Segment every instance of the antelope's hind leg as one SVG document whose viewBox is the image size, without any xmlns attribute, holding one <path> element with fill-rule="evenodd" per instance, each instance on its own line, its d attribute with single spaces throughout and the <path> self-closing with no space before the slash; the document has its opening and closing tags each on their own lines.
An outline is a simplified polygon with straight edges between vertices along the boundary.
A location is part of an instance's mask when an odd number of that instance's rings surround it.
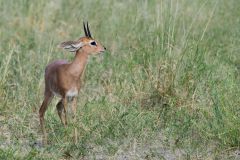
<svg viewBox="0 0 240 160">
<path fill-rule="evenodd" d="M 45 93 L 44 101 L 43 101 L 39 111 L 39 117 L 40 121 L 41 129 L 43 133 L 43 144 L 47 144 L 47 134 L 45 128 L 44 115 L 48 106 L 48 105 L 51 101 L 53 97 L 53 96 L 50 92 L 46 94 Z"/>
</svg>

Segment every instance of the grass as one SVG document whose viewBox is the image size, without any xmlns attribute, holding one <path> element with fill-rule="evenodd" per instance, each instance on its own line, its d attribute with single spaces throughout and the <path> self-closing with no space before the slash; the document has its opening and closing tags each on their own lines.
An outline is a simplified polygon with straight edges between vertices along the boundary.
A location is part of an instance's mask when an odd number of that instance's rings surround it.
<svg viewBox="0 0 240 160">
<path fill-rule="evenodd" d="M 0 10 L 1 14 L 0 23 L 0 130 L 0 159 L 125 159 L 236 159 L 240 144 L 240 98 L 240 60 L 239 56 L 240 44 L 240 28 L 239 12 L 240 4 L 234 0 L 225 1 L 221 0 L 202 0 L 125 1 L 69 1 L 55 0 L 50 2 L 45 0 L 37 2 L 26 0 L 16 1 L 10 0 L 6 1 L 0 0 Z M 89 20 L 93 36 L 107 47 L 108 51 L 102 56 L 92 57 L 89 62 L 83 81 L 83 86 L 79 95 L 77 124 L 80 140 L 75 146 L 72 142 L 72 126 L 63 128 L 57 115 L 55 107 L 57 99 L 52 102 L 47 111 L 46 116 L 47 130 L 49 134 L 49 146 L 41 147 L 41 134 L 38 118 L 38 110 L 43 98 L 43 79 L 45 66 L 50 62 L 56 59 L 72 59 L 73 55 L 60 50 L 55 46 L 63 41 L 76 39 L 83 35 L 82 20 Z"/>
</svg>

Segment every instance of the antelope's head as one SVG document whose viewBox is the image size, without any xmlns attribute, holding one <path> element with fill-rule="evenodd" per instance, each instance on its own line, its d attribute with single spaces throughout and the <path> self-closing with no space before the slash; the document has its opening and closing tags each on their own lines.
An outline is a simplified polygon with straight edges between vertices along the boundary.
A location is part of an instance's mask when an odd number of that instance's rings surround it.
<svg viewBox="0 0 240 160">
<path fill-rule="evenodd" d="M 91 54 L 98 54 L 103 52 L 107 49 L 104 46 L 94 39 L 92 38 L 91 33 L 89 29 L 88 21 L 86 26 L 84 22 L 83 21 L 83 26 L 85 34 L 85 36 L 80 38 L 76 41 L 70 41 L 62 42 L 59 46 L 59 47 L 64 49 L 70 52 L 76 52 L 80 50 L 86 53 Z"/>
</svg>

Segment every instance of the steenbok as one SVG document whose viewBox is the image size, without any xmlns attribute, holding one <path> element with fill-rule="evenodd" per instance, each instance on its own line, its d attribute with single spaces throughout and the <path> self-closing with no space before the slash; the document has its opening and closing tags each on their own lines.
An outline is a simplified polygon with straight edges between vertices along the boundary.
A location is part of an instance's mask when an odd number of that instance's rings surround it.
<svg viewBox="0 0 240 160">
<path fill-rule="evenodd" d="M 89 28 L 88 24 L 83 23 L 84 33 L 85 31 L 85 36 L 80 38 L 75 41 L 69 41 L 63 42 L 58 46 L 70 52 L 75 52 L 75 57 L 72 62 L 68 62 L 65 60 L 58 60 L 51 63 L 46 67 L 45 72 L 45 86 L 44 99 L 40 108 L 39 113 L 40 123 L 43 134 L 43 143 L 47 144 L 47 134 L 45 128 L 44 115 L 49 103 L 55 95 L 59 96 L 61 99 L 56 106 L 59 116 L 63 125 L 66 126 L 67 124 L 67 106 L 70 101 L 71 103 L 71 107 L 73 114 L 73 122 L 76 123 L 76 116 L 77 98 L 80 88 L 80 78 L 86 66 L 89 55 L 95 55 L 103 52 L 107 49 L 97 41 L 92 38 Z M 74 142 L 77 143 L 77 130 L 78 129 L 74 128 Z"/>
</svg>

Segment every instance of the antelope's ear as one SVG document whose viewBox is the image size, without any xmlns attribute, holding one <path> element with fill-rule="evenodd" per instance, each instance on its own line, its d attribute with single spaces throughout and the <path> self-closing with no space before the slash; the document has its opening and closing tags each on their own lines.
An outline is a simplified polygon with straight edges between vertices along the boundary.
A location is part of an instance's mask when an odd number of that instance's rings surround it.
<svg viewBox="0 0 240 160">
<path fill-rule="evenodd" d="M 82 42 L 72 41 L 65 41 L 67 42 L 62 42 L 61 45 L 60 43 L 58 47 L 61 48 L 62 48 L 70 52 L 75 52 L 83 46 L 83 43 Z"/>
</svg>

